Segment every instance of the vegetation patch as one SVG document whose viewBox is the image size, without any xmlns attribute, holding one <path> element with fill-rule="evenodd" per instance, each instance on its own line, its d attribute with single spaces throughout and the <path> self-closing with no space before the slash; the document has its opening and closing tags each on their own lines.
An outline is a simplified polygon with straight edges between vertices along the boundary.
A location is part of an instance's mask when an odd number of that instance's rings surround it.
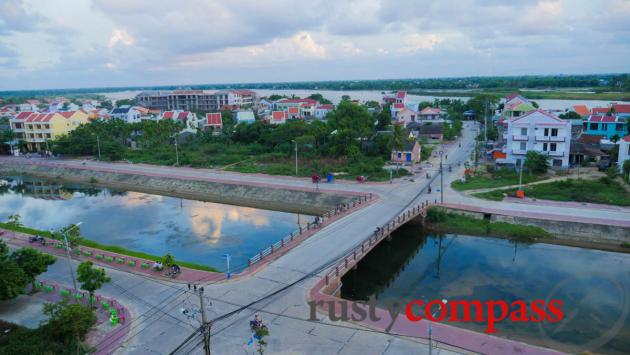
<svg viewBox="0 0 630 355">
<path fill-rule="evenodd" d="M 534 226 L 520 225 L 503 222 L 493 222 L 483 219 L 476 219 L 472 217 L 447 211 L 441 208 L 436 207 L 432 207 L 428 209 L 427 218 L 429 222 L 428 228 L 442 232 L 505 237 L 529 241 L 552 236 L 541 228 Z"/>
<path fill-rule="evenodd" d="M 458 180 L 452 182 L 451 186 L 455 189 L 460 191 L 507 186 L 519 184 L 519 173 L 513 170 L 507 169 L 495 169 L 491 166 L 486 166 L 485 169 L 478 169 L 475 173 L 467 175 L 464 181 Z M 529 174 L 524 172 L 522 178 L 523 184 L 539 181 L 545 179 L 544 175 Z"/>
<path fill-rule="evenodd" d="M 161 260 L 162 257 L 146 253 L 131 250 L 118 246 L 101 244 L 85 238 L 77 238 L 72 241 L 76 244 L 97 249 L 148 260 Z M 21 226 L 17 226 L 11 223 L 6 223 L 0 222 L 0 228 L 10 230 L 27 234 L 44 236 L 50 238 L 58 238 L 57 234 L 54 236 L 49 232 Z M 212 267 L 178 260 L 177 264 L 181 266 L 193 269 L 212 272 L 218 272 L 218 269 Z M 87 256 L 91 255 L 91 253 L 87 254 L 83 253 Z"/>
</svg>

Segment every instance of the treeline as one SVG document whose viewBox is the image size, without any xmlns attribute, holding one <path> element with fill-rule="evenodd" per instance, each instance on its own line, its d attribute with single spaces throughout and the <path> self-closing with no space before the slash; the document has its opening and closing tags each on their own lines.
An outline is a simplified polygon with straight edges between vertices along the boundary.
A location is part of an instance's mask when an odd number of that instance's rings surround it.
<svg viewBox="0 0 630 355">
<path fill-rule="evenodd" d="M 12 91 L 6 91 L 0 92 L 0 97 L 11 97 L 15 96 L 28 97 L 55 96 L 59 95 L 86 94 L 97 92 L 114 92 L 130 90 L 164 90 L 187 89 L 254 89 L 278 90 L 289 89 L 328 90 L 409 90 L 417 89 L 434 90 L 491 89 L 513 89 L 524 88 L 531 89 L 554 88 L 599 88 L 607 90 L 615 90 L 630 91 L 630 74 L 619 74 L 558 75 L 505 76 L 501 77 L 424 78 L 408 79 L 317 81 L 264 83 L 220 84 L 153 86 L 118 87 L 100 88 L 62 89 Z"/>
</svg>

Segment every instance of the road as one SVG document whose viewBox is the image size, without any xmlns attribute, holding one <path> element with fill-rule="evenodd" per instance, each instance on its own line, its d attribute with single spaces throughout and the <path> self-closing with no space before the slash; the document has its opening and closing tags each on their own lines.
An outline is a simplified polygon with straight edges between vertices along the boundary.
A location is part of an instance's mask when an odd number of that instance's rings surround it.
<svg viewBox="0 0 630 355">
<path fill-rule="evenodd" d="M 421 174 L 413 179 L 380 184 L 358 184 L 350 182 L 339 182 L 323 187 L 332 191 L 376 192 L 381 196 L 379 201 L 327 226 L 295 248 L 250 277 L 241 280 L 204 285 L 209 308 L 209 318 L 213 319 L 258 300 L 263 300 L 238 313 L 212 324 L 212 351 L 216 354 L 250 354 L 253 350 L 245 345 L 251 336 L 247 321 L 258 311 L 270 328 L 267 353 L 282 354 L 380 354 L 429 353 L 425 339 L 407 338 L 371 331 L 349 323 L 332 323 L 324 317 L 319 322 L 307 321 L 309 313 L 306 296 L 313 285 L 320 279 L 325 269 L 371 234 L 377 226 L 384 224 L 413 202 L 439 199 L 439 175 L 433 167 L 430 179 L 424 178 Z M 117 348 L 120 354 L 167 354 L 186 339 L 199 325 L 198 319 L 188 319 L 182 315 L 181 308 L 199 307 L 197 295 L 184 286 L 109 269 L 113 282 L 102 289 L 102 295 L 115 298 L 127 306 L 134 316 L 129 337 Z M 309 180 L 284 178 L 279 183 L 277 177 L 237 174 L 207 170 L 89 162 L 94 168 L 153 174 L 175 174 L 191 178 L 226 179 L 235 182 L 256 183 L 304 188 L 313 188 Z M 605 211 L 594 209 L 490 202 L 467 197 L 446 187 L 445 201 L 480 206 L 491 205 L 514 213 L 541 212 L 547 211 L 562 216 L 594 217 L 603 220 L 629 221 L 629 211 Z M 455 144 L 445 148 L 446 163 L 457 167 L 457 163 L 468 159 L 473 148 L 476 127 L 465 127 L 460 150 Z M 67 266 L 58 262 L 41 278 L 51 279 L 70 284 Z M 462 167 L 445 172 L 445 187 L 454 179 L 462 177 Z M 466 352 L 443 345 L 434 354 Z M 432 194 L 421 193 L 430 183 L 433 190 Z M 197 336 L 188 345 L 200 345 L 201 338 Z M 186 349 L 194 353 L 203 352 L 199 346 L 194 350 Z M 68 166 L 82 163 L 63 161 Z M 433 166 L 439 161 L 433 158 Z"/>
</svg>

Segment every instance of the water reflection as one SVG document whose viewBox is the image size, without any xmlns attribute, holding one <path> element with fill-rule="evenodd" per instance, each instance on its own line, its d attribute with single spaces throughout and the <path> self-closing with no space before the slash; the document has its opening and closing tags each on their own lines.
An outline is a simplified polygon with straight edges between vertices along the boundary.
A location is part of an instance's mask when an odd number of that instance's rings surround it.
<svg viewBox="0 0 630 355">
<path fill-rule="evenodd" d="M 120 245 L 132 249 L 158 255 L 171 252 L 179 259 L 222 268 L 224 263 L 221 257 L 224 253 L 231 253 L 233 265 L 246 265 L 246 259 L 297 228 L 297 215 L 294 214 L 190 200 L 135 192 L 119 191 L 75 184 L 62 184 L 40 179 L 14 177 L 1 180 L 0 187 L 0 220 L 5 220 L 11 214 L 20 214 L 25 225 L 40 229 L 56 229 L 78 221 L 83 221 L 81 228 L 84 235 L 100 243 Z"/>
<path fill-rule="evenodd" d="M 359 263 L 358 269 L 347 274 L 343 279 L 341 294 L 343 298 L 364 300 L 374 296 L 382 306 L 387 302 L 405 303 L 413 299 L 428 301 L 437 299 L 466 300 L 504 300 L 509 303 L 518 300 L 559 299 L 564 301 L 565 320 L 552 325 L 548 324 L 500 322 L 499 335 L 571 352 L 586 350 L 622 354 L 630 348 L 630 255 L 538 243 L 531 244 L 517 243 L 495 238 L 452 235 L 425 235 L 412 226 L 398 230 L 392 241 L 381 244 Z M 485 323 L 452 323 L 454 325 L 480 331 L 485 329 Z"/>
</svg>

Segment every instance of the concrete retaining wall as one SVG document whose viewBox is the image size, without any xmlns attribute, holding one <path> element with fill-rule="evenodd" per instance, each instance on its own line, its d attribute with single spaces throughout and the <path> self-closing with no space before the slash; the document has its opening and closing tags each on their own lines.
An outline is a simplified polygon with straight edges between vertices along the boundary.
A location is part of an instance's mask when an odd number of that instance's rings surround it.
<svg viewBox="0 0 630 355">
<path fill-rule="evenodd" d="M 333 209 L 339 204 L 351 202 L 354 197 L 336 194 L 311 191 L 292 190 L 268 187 L 178 179 L 129 174 L 123 174 L 95 171 L 84 169 L 56 168 L 32 165 L 0 166 L 0 173 L 26 175 L 64 181 L 84 183 L 94 183 L 99 186 L 178 197 L 213 202 L 290 212 L 318 215 L 328 210 Z"/>
<path fill-rule="evenodd" d="M 505 215 L 491 213 L 490 222 L 505 222 L 513 224 L 534 226 L 539 227 L 553 235 L 554 239 L 561 240 L 592 244 L 605 244 L 617 246 L 624 242 L 630 243 L 630 228 L 626 227 L 600 224 L 571 222 L 536 218 Z M 448 211 L 472 217 L 478 219 L 484 218 L 485 213 L 450 208 L 446 208 Z"/>
</svg>

